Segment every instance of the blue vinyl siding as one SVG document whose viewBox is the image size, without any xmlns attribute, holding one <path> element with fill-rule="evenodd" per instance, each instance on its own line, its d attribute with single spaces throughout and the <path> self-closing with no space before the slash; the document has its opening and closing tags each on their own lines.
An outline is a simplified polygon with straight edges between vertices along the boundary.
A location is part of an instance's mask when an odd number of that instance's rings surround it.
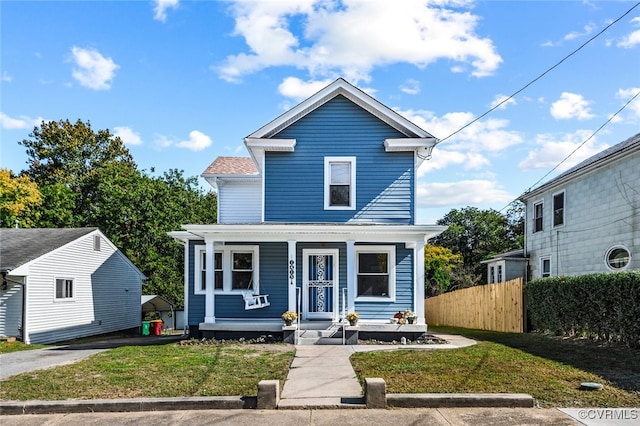
<svg viewBox="0 0 640 426">
<path fill-rule="evenodd" d="M 265 158 L 265 221 L 270 222 L 365 222 L 413 224 L 414 182 L 414 152 L 384 152 L 384 142 L 385 138 L 402 138 L 402 134 L 342 96 L 338 96 L 277 134 L 274 138 L 295 138 L 297 142 L 294 153 L 267 152 Z M 324 210 L 324 160 L 325 156 L 356 156 L 356 210 Z"/>
<path fill-rule="evenodd" d="M 415 310 L 413 306 L 414 297 L 413 280 L 413 250 L 405 248 L 405 244 L 396 244 L 396 302 L 356 302 L 355 306 L 357 311 L 363 320 L 373 320 L 388 319 L 392 318 L 395 313 L 409 309 Z"/>
<path fill-rule="evenodd" d="M 259 251 L 260 265 L 260 294 L 268 294 L 271 305 L 267 307 L 253 310 L 245 310 L 241 294 L 215 294 L 215 318 L 242 318 L 249 319 L 268 318 L 279 319 L 281 314 L 287 309 L 288 304 L 287 283 L 288 259 L 287 242 L 280 243 L 261 243 Z M 204 321 L 205 311 L 205 295 L 194 295 L 194 246 L 203 243 L 195 242 L 190 242 L 189 251 L 189 316 L 188 321 L 189 325 L 196 325 Z M 241 245 L 246 243 L 237 243 Z"/>
</svg>

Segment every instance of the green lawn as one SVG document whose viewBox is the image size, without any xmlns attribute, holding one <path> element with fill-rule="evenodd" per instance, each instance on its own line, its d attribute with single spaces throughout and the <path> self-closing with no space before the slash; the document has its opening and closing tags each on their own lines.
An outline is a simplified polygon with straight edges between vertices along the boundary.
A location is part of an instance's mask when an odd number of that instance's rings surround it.
<svg viewBox="0 0 640 426">
<path fill-rule="evenodd" d="M 351 361 L 358 376 L 362 380 L 366 377 L 380 377 L 385 379 L 388 393 L 502 392 L 531 394 L 542 407 L 577 407 L 584 406 L 613 407 L 640 406 L 640 351 L 617 347 L 603 346 L 589 341 L 562 339 L 535 334 L 500 333 L 448 328 L 435 328 L 431 330 L 460 334 L 479 340 L 477 345 L 462 349 L 425 351 L 407 350 L 388 352 L 357 353 L 352 356 Z M 587 381 L 605 384 L 604 391 L 582 391 L 578 389 L 581 383 Z"/>
<path fill-rule="evenodd" d="M 284 345 L 216 345 L 182 346 L 175 344 L 154 346 L 131 346 L 118 348 L 97 354 L 75 364 L 21 374 L 0 382 L 0 400 L 27 400 L 34 399 L 49 400 L 148 397 L 256 395 L 258 381 L 265 379 L 277 379 L 284 381 L 294 355 L 293 349 Z"/>
<path fill-rule="evenodd" d="M 27 345 L 23 343 L 18 341 L 12 342 L 2 341 L 0 344 L 0 354 L 2 354 L 20 351 L 38 349 L 45 348 L 47 345 Z"/>
</svg>

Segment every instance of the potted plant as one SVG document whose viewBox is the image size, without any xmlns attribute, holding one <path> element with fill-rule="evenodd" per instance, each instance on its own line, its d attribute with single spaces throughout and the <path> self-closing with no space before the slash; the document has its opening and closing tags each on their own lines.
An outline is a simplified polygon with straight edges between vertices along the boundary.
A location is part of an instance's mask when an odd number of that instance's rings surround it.
<svg viewBox="0 0 640 426">
<path fill-rule="evenodd" d="M 417 315 L 412 311 L 410 309 L 406 309 L 404 312 L 404 317 L 409 324 L 414 324 L 414 323 L 417 319 Z"/>
<path fill-rule="evenodd" d="M 285 323 L 286 326 L 291 326 L 292 324 L 298 317 L 296 312 L 287 310 L 283 313 L 281 317 Z"/>
<path fill-rule="evenodd" d="M 349 322 L 351 326 L 355 326 L 360 318 L 358 313 L 354 312 L 349 312 L 346 316 L 346 318 Z"/>
</svg>

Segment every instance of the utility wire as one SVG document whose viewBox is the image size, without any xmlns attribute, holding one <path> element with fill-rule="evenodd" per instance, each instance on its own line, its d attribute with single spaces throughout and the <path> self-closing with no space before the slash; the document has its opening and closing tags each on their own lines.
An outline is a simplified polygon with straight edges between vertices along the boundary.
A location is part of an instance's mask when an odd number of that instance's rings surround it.
<svg viewBox="0 0 640 426">
<path fill-rule="evenodd" d="M 440 143 L 450 138 L 481 119 L 501 106 L 526 89 L 572 56 L 585 47 L 585 46 L 598 37 L 640 5 L 640 1 L 634 5 L 622 15 L 613 21 L 592 37 L 585 42 L 554 65 L 546 70 L 524 86 L 509 96 L 487 111 L 444 138 L 439 140 Z"/>
<path fill-rule="evenodd" d="M 621 112 L 633 101 L 640 96 L 640 90 L 635 95 L 630 98 L 622 107 L 613 114 L 599 127 L 588 137 L 568 155 L 531 186 L 524 192 L 525 194 L 529 192 L 548 176 L 567 160 L 584 145 L 590 140 L 601 130 L 609 123 Z M 511 202 L 498 211 L 501 212 L 504 210 L 516 199 L 511 201 Z"/>
</svg>

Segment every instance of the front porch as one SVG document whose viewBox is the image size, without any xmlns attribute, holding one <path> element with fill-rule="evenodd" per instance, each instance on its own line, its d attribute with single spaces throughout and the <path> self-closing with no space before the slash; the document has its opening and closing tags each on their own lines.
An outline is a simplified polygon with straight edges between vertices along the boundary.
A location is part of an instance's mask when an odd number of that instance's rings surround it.
<svg viewBox="0 0 640 426">
<path fill-rule="evenodd" d="M 284 325 L 283 321 L 269 319 L 261 320 L 217 319 L 216 323 L 201 323 L 190 328 L 190 336 L 198 338 L 233 339 L 243 338 L 247 339 L 258 338 L 263 338 L 267 341 L 281 341 L 294 344 L 358 344 L 358 340 L 376 340 L 386 342 L 399 341 L 403 338 L 413 341 L 423 337 L 427 332 L 427 324 L 399 324 L 367 322 L 360 322 L 354 327 L 345 322 L 319 321 L 301 321 L 290 326 Z"/>
</svg>

